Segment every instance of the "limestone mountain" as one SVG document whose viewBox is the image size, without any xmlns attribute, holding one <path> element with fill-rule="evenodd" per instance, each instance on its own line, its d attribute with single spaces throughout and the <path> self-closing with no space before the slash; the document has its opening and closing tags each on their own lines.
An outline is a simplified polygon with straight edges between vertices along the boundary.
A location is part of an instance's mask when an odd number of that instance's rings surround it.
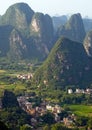
<svg viewBox="0 0 92 130">
<path fill-rule="evenodd" d="M 52 47 L 52 41 L 54 33 L 52 21 L 51 17 L 48 15 L 47 14 L 45 15 L 42 13 L 35 13 L 33 16 L 30 26 L 30 35 L 36 39 L 37 37 L 37 41 L 41 42 L 39 43 L 45 43 L 43 44 L 47 46 L 47 49 L 45 50 L 47 50 Z"/>
<path fill-rule="evenodd" d="M 45 87 L 57 89 L 59 88 L 61 89 L 68 85 L 79 85 L 80 87 L 85 86 L 89 79 L 89 75 L 88 74 L 90 70 L 91 72 L 90 67 L 89 60 L 85 51 L 83 44 L 73 41 L 72 41 L 64 37 L 59 39 L 51 51 L 47 59 L 43 64 L 36 72 L 33 79 L 33 82 L 36 86 Z"/>
<path fill-rule="evenodd" d="M 30 23 L 33 15 L 34 13 L 34 12 L 27 4 L 23 3 L 16 3 L 18 4 L 11 5 L 7 10 L 5 14 L 1 17 L 0 21 L 0 25 L 11 25 L 22 32 L 23 31 L 25 31 L 25 28 L 27 30 Z"/>
<path fill-rule="evenodd" d="M 60 27 L 57 32 L 57 36 L 60 37 L 60 36 L 64 36 L 72 40 L 79 42 L 83 42 L 85 35 L 85 31 L 82 19 L 80 14 L 79 13 L 77 14 L 72 15 L 65 25 Z"/>
<path fill-rule="evenodd" d="M 84 42 L 84 46 L 86 51 L 88 55 L 88 56 L 92 57 L 92 31 L 88 32 L 85 38 Z"/>
<path fill-rule="evenodd" d="M 22 59 L 32 59 L 42 60 L 47 57 L 48 54 L 53 45 L 53 36 L 54 34 L 52 20 L 50 16 L 46 14 L 47 15 L 45 15 L 41 13 L 35 13 L 27 4 L 23 3 L 18 3 L 9 7 L 6 12 L 0 19 L 0 24 L 2 29 L 0 30 L 1 34 L 0 39 L 0 56 L 5 56 L 9 57 L 9 59 L 19 60 Z M 9 26 L 13 29 L 9 30 L 7 29 L 8 27 Z M 4 33 L 2 33 L 2 31 L 4 28 Z M 6 49 L 4 52 L 3 49 Z M 7 25 L 7 28 L 6 27 Z"/>
</svg>

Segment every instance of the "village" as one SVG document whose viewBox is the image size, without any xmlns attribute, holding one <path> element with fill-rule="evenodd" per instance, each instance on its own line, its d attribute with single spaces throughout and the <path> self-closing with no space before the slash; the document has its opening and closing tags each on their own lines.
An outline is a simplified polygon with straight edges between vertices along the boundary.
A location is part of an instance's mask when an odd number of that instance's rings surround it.
<svg viewBox="0 0 92 130">
<path fill-rule="evenodd" d="M 34 102 L 30 102 L 27 100 L 32 99 L 35 97 L 33 96 L 19 96 L 18 98 L 17 96 L 17 100 L 18 102 L 20 107 L 28 114 L 32 116 L 31 121 L 31 125 L 34 126 L 35 126 L 40 123 L 43 123 L 43 120 L 38 117 L 40 117 L 48 113 L 49 112 L 54 115 L 54 119 L 56 123 L 62 122 L 60 123 L 62 123 L 66 126 L 68 126 L 73 125 L 76 119 L 76 117 L 73 113 L 69 112 L 71 113 L 61 119 L 60 114 L 61 113 L 64 111 L 64 108 L 61 107 L 57 104 L 53 104 L 47 101 L 43 100 L 41 102 L 39 106 L 37 106 L 35 105 L 34 107 Z"/>
<path fill-rule="evenodd" d="M 84 89 L 81 89 L 77 88 L 74 92 L 73 89 L 68 89 L 68 94 L 74 94 L 72 93 L 79 94 L 92 94 L 92 89 L 88 88 Z"/>
<path fill-rule="evenodd" d="M 27 73 L 29 74 L 18 74 L 17 77 L 20 81 L 21 79 L 24 80 L 28 80 L 32 78 L 33 78 L 33 74 L 31 73 Z"/>
</svg>

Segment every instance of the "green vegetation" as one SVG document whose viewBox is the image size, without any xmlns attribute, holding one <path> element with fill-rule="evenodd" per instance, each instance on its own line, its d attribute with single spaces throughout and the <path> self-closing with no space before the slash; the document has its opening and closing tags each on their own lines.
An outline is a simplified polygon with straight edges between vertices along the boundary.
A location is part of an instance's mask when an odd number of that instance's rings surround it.
<svg viewBox="0 0 92 130">
<path fill-rule="evenodd" d="M 5 90 L 4 92 L 1 101 L 2 99 L 2 105 L 3 109 L 1 110 L 0 111 L 0 120 L 4 122 L 5 122 L 6 125 L 10 128 L 14 130 L 21 128 L 19 127 L 26 123 L 29 123 L 29 116 L 22 110 L 21 109 L 18 104 L 17 99 L 15 95 L 15 94 L 10 91 Z"/>
<path fill-rule="evenodd" d="M 2 122 L 0 120 L 0 130 L 9 130 L 6 125 Z"/>
<path fill-rule="evenodd" d="M 32 130 L 32 127 L 30 125 L 26 124 L 22 126 L 21 125 L 20 130 Z"/>
<path fill-rule="evenodd" d="M 39 86 L 44 89 L 44 88 L 48 88 L 52 90 L 55 89 L 55 90 L 60 89 L 66 89 L 66 87 L 70 85 L 71 86 L 78 86 L 82 88 L 89 86 L 90 86 L 91 78 L 91 73 L 90 73 L 92 70 L 85 70 L 86 67 L 89 66 L 89 60 L 82 44 L 80 43 L 75 42 L 63 37 L 64 38 L 60 38 L 55 45 L 49 55 L 47 59 L 43 64 L 36 72 L 33 79 L 33 86 Z"/>
<path fill-rule="evenodd" d="M 70 110 L 75 114 L 79 116 L 92 117 L 92 105 L 67 105 L 67 108 L 68 106 Z"/>
<path fill-rule="evenodd" d="M 67 90 L 71 87 L 74 91 L 77 88 L 92 88 L 92 59 L 87 54 L 83 44 L 77 42 L 83 42 L 84 36 L 85 36 L 85 32 L 82 20 L 80 14 L 76 14 L 71 17 L 67 23 L 58 30 L 54 38 L 54 33 L 52 21 L 51 17 L 47 14 L 45 15 L 41 13 L 35 13 L 27 4 L 23 3 L 18 3 L 10 6 L 4 15 L 0 17 L 0 78 L 0 122 L 1 126 L 3 121 L 6 126 L 12 130 L 29 130 L 33 129 L 48 130 L 79 130 L 81 126 L 83 130 L 88 130 L 92 129 L 92 94 L 86 95 L 88 94 L 79 94 L 75 93 L 71 94 L 67 94 Z M 31 108 L 35 112 L 34 108 L 37 106 L 40 112 L 39 106 L 43 104 L 46 100 L 47 105 L 49 102 L 52 106 L 57 104 L 63 107 L 61 113 L 55 112 L 51 113 L 46 111 L 45 115 L 40 115 L 44 113 L 36 113 L 41 116 L 36 117 L 38 124 L 35 126 L 31 127 L 32 121 L 36 121 L 31 118 L 35 118 L 36 114 L 30 116 L 26 113 L 31 113 Z M 60 116 L 61 121 L 62 119 L 72 115 L 74 114 L 75 118 L 74 123 L 70 128 L 65 127 L 64 123 L 56 123 L 55 118 L 56 116 Z M 32 106 L 25 106 L 24 100 L 29 98 L 28 102 L 32 102 Z M 52 47 L 54 42 L 59 36 L 63 35 L 68 38 L 63 37 L 58 40 L 53 48 Z M 17 96 L 22 96 L 18 98 L 23 106 L 20 108 L 17 100 Z M 31 75 L 31 79 L 28 78 L 28 72 L 35 75 Z M 49 53 L 47 60 L 42 63 L 45 58 L 46 58 Z M 30 94 L 31 98 L 24 96 Z M 91 47 L 87 49 L 91 52 Z M 92 32 L 86 37 L 91 36 Z M 50 49 L 51 51 L 49 55 Z M 26 112 L 23 111 L 25 109 Z"/>
</svg>

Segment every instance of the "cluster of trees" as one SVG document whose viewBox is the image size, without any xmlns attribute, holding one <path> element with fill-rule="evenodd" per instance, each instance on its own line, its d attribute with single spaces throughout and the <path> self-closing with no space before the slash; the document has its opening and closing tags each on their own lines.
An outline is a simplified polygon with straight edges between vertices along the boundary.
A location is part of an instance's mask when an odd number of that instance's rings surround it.
<svg viewBox="0 0 92 130">
<path fill-rule="evenodd" d="M 49 101 L 53 100 L 51 101 L 55 100 L 58 101 L 58 102 L 60 105 L 65 104 L 92 104 L 92 94 L 67 94 L 67 93 L 66 89 L 65 91 L 61 90 L 53 90 L 49 91 L 51 90 L 44 88 L 40 88 L 42 89 L 38 90 L 41 94 L 42 98 L 46 98 L 45 99 L 47 98 L 51 100 Z M 37 89 L 36 90 L 37 92 Z"/>
<path fill-rule="evenodd" d="M 19 107 L 16 97 L 17 96 L 13 95 L 15 94 L 9 91 L 5 90 L 2 98 L 2 105 L 3 109 L 0 111 L 0 119 L 2 122 L 6 122 L 5 123 L 9 128 L 14 130 L 18 129 L 19 130 L 20 126 L 22 126 L 24 124 L 28 124 L 30 123 L 30 119 L 31 117 Z"/>
<path fill-rule="evenodd" d="M 62 105 L 62 103 L 65 104 L 92 104 L 92 95 L 78 94 L 76 94 L 68 95 L 67 94 L 65 95 L 61 98 L 59 99 L 61 100 L 59 100 Z"/>
<path fill-rule="evenodd" d="M 8 127 L 9 128 L 15 130 L 17 130 L 15 129 L 19 130 L 20 126 L 22 126 L 24 124 L 29 124 L 30 122 L 30 117 L 23 111 L 19 108 L 18 107 L 14 107 L 12 108 L 8 108 L 4 109 L 1 111 L 0 112 L 0 119 L 2 122 L 6 122 L 5 123 Z"/>
<path fill-rule="evenodd" d="M 64 126 L 60 123 L 55 123 L 57 124 L 49 125 L 45 125 L 43 128 L 43 130 L 73 130 L 70 128 L 68 128 Z"/>
<path fill-rule="evenodd" d="M 0 130 L 9 130 L 6 125 L 2 122 L 0 120 Z"/>
<path fill-rule="evenodd" d="M 92 128 L 92 118 L 82 117 L 77 117 L 75 124 L 75 126 L 74 126 L 70 128 L 69 128 L 65 126 L 61 123 L 57 123 L 53 122 L 53 117 L 52 114 L 51 116 L 49 112 L 48 114 L 44 116 L 44 120 L 45 118 L 44 122 L 45 124 L 39 128 L 41 129 L 39 130 L 89 130 L 87 129 L 91 130 Z M 27 124 L 25 124 L 21 126 L 20 129 L 21 130 L 33 130 L 33 127 Z M 36 128 L 36 130 L 40 129 L 38 128 Z"/>
</svg>

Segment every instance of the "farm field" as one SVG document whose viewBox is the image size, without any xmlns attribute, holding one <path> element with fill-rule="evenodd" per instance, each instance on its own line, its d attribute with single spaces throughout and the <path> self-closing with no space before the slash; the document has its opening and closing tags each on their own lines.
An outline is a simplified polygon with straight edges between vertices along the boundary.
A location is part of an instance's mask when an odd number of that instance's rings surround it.
<svg viewBox="0 0 92 130">
<path fill-rule="evenodd" d="M 68 105 L 68 106 L 73 113 L 79 116 L 81 116 L 92 117 L 92 105 Z"/>
<path fill-rule="evenodd" d="M 17 75 L 20 74 L 24 74 L 28 72 L 26 71 L 21 71 L 23 72 L 19 71 L 11 70 L 12 71 L 8 70 L 5 70 L 1 69 L 3 70 L 0 69 L 0 97 L 2 97 L 3 92 L 5 89 L 8 90 L 13 91 L 15 93 L 21 93 L 25 91 L 26 90 L 25 85 L 25 83 L 17 79 Z"/>
</svg>

